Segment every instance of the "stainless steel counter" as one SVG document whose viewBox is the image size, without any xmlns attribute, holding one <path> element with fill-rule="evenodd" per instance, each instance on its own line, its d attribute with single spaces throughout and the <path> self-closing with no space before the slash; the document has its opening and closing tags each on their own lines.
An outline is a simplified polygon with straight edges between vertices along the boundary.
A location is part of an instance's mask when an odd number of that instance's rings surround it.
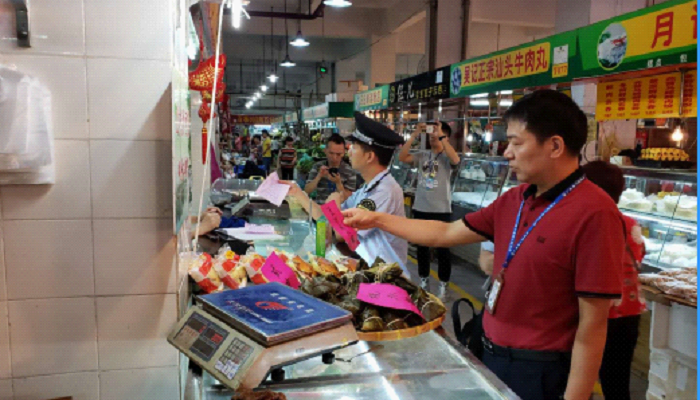
<svg viewBox="0 0 700 400">
<path fill-rule="evenodd" d="M 286 380 L 278 383 L 269 380 L 263 383 L 262 388 L 285 393 L 288 399 L 351 400 L 378 400 L 383 399 L 398 400 L 517 399 L 516 395 L 511 391 L 464 348 L 444 334 L 444 330 L 440 329 L 414 338 L 391 342 L 362 342 L 336 352 L 336 361 L 329 365 L 322 363 L 320 358 L 308 360 L 285 368 Z M 216 387 L 211 377 L 205 377 L 205 393 L 202 400 L 221 400 L 230 398 L 234 392 Z"/>
</svg>

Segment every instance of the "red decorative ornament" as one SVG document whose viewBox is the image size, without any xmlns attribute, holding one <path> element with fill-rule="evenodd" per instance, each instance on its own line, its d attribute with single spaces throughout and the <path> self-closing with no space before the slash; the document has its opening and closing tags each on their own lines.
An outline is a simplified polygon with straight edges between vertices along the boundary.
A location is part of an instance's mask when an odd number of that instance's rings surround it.
<svg viewBox="0 0 700 400">
<path fill-rule="evenodd" d="M 224 90 L 225 86 L 223 82 L 219 82 L 217 85 L 217 93 L 215 103 L 220 103 L 224 102 L 225 98 L 225 94 Z M 212 91 L 208 90 L 201 91 L 203 102 L 212 103 Z"/>
<path fill-rule="evenodd" d="M 206 127 L 202 127 L 202 155 L 203 165 L 206 164 L 207 156 L 208 137 L 208 131 Z"/>
<path fill-rule="evenodd" d="M 208 103 L 203 101 L 198 113 L 199 116 L 205 124 L 209 121 L 211 114 L 211 108 Z"/>
<path fill-rule="evenodd" d="M 194 72 L 189 73 L 189 83 L 190 89 L 200 91 L 208 90 L 211 91 L 214 85 L 214 77 L 216 57 L 212 57 L 201 63 Z M 223 54 L 219 56 L 219 62 L 217 78 L 221 81 L 224 75 L 224 70 L 226 66 L 226 56 Z"/>
</svg>

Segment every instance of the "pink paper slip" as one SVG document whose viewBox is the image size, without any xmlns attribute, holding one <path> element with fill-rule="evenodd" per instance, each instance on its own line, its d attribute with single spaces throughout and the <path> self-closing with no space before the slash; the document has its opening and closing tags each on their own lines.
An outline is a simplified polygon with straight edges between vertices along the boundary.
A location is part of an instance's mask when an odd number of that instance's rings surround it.
<svg viewBox="0 0 700 400">
<path fill-rule="evenodd" d="M 273 226 L 268 224 L 265 225 L 247 224 L 245 226 L 245 233 L 254 234 L 275 234 L 275 231 Z"/>
<path fill-rule="evenodd" d="M 276 171 L 267 177 L 255 192 L 258 196 L 262 197 L 278 207 L 282 204 L 290 188 L 289 185 L 285 184 L 279 183 L 279 178 Z"/>
<path fill-rule="evenodd" d="M 299 288 L 300 284 L 293 270 L 273 252 L 268 257 L 261 269 L 263 276 L 270 282 L 279 282 L 295 289 Z"/>
<path fill-rule="evenodd" d="M 362 283 L 359 287 L 357 299 L 367 303 L 383 307 L 402 310 L 411 311 L 425 319 L 422 314 L 413 302 L 407 292 L 402 288 L 389 284 L 370 284 Z"/>
<path fill-rule="evenodd" d="M 352 251 L 356 250 L 360 243 L 356 230 L 346 225 L 345 225 L 343 216 L 336 202 L 334 201 L 330 201 L 322 206 L 321 207 L 323 213 L 329 221 L 334 230 L 340 234 L 349 246 Z"/>
</svg>

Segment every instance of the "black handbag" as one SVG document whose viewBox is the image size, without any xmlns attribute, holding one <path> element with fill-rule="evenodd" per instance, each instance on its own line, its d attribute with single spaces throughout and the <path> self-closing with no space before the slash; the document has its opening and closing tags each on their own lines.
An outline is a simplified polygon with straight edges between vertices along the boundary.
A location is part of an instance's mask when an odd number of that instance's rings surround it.
<svg viewBox="0 0 700 400">
<path fill-rule="evenodd" d="M 483 334 L 482 313 L 478 313 L 470 299 L 462 298 L 454 302 L 451 310 L 454 327 L 455 336 L 460 343 L 468 348 L 470 352 L 480 360 L 483 358 L 484 349 L 482 339 Z M 462 302 L 466 303 L 468 307 L 472 310 L 472 318 L 462 325 L 459 311 L 459 307 Z"/>
</svg>

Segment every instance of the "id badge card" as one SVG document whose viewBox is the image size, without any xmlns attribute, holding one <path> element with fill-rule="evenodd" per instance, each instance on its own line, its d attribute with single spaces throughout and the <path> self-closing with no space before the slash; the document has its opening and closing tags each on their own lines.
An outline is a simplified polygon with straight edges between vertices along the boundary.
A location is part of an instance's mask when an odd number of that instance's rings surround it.
<svg viewBox="0 0 700 400">
<path fill-rule="evenodd" d="M 439 181 L 431 174 L 425 177 L 425 188 L 430 191 L 431 191 L 437 188 L 439 184 Z"/>
<path fill-rule="evenodd" d="M 498 302 L 498 301 L 504 282 L 502 273 L 495 278 L 491 289 L 488 295 L 486 307 L 487 312 L 494 316 Z"/>
</svg>

